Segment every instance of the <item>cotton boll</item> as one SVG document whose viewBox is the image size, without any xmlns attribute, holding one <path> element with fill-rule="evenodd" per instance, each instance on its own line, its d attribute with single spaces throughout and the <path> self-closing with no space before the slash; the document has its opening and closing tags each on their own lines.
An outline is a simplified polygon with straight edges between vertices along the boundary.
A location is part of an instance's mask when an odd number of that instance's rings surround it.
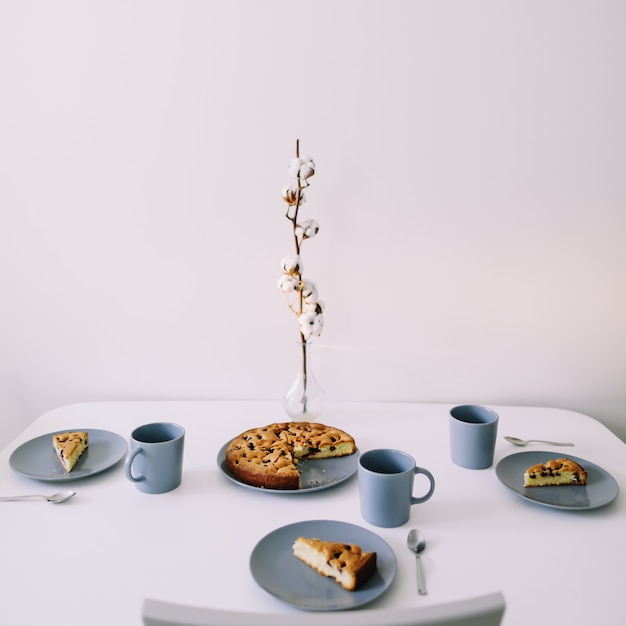
<svg viewBox="0 0 626 626">
<path fill-rule="evenodd" d="M 304 301 L 308 303 L 312 303 L 317 302 L 318 298 L 318 292 L 313 282 L 307 279 L 303 281 L 302 288 L 302 294 Z"/>
<path fill-rule="evenodd" d="M 309 313 L 302 313 L 298 319 L 301 332 L 306 339 L 312 336 L 319 336 L 323 328 L 323 316 L 319 314 Z"/>
<path fill-rule="evenodd" d="M 319 225 L 317 221 L 313 219 L 306 219 L 299 223 L 296 228 L 296 234 L 303 239 L 309 239 L 315 237 L 319 231 Z"/>
<path fill-rule="evenodd" d="M 283 274 L 278 281 L 278 285 L 279 289 L 285 293 L 290 293 L 298 290 L 299 282 L 297 278 L 293 276 L 287 274 Z"/>
<path fill-rule="evenodd" d="M 299 177 L 300 168 L 303 163 L 301 159 L 295 156 L 291 161 L 288 169 L 288 173 L 292 176 Z"/>
<path fill-rule="evenodd" d="M 301 274 L 303 270 L 302 262 L 298 255 L 291 255 L 283 258 L 281 262 L 281 266 L 283 271 L 287 274 Z"/>
<path fill-rule="evenodd" d="M 289 166 L 288 171 L 290 175 L 299 178 L 304 181 L 314 175 L 315 171 L 315 165 L 312 159 L 306 155 L 302 157 L 297 157 L 292 159 Z"/>
</svg>

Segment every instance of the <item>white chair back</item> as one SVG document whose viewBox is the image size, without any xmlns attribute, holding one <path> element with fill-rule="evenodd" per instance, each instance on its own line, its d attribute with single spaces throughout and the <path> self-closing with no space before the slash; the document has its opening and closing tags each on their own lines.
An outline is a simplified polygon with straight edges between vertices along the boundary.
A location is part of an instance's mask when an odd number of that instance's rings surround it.
<svg viewBox="0 0 626 626">
<path fill-rule="evenodd" d="M 501 591 L 453 602 L 421 607 L 397 609 L 368 609 L 348 611 L 324 612 L 301 612 L 291 615 L 218 610 L 206 608 L 186 606 L 152 599 L 145 599 L 142 614 L 144 626 L 273 626 L 289 622 L 302 626 L 500 626 L 505 608 L 505 600 Z"/>
</svg>

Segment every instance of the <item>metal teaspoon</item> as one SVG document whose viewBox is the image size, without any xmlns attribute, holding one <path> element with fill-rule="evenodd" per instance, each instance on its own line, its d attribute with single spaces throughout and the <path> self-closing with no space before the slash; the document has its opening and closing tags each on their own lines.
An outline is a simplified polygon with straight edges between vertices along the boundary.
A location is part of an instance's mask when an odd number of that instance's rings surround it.
<svg viewBox="0 0 626 626">
<path fill-rule="evenodd" d="M 421 558 L 420 557 L 420 553 L 425 549 L 426 543 L 424 537 L 418 529 L 411 529 L 407 539 L 407 547 L 414 552 L 416 556 L 417 571 L 418 591 L 419 595 L 427 595 L 424 572 Z"/>
<path fill-rule="evenodd" d="M 0 502 L 3 501 L 9 501 L 24 500 L 36 498 L 42 498 L 46 500 L 51 503 L 56 504 L 62 503 L 68 500 L 76 494 L 76 492 L 70 491 L 64 491 L 49 496 L 33 494 L 31 495 L 4 497 L 0 498 Z"/>
<path fill-rule="evenodd" d="M 544 443 L 549 445 L 562 446 L 573 446 L 573 443 L 564 443 L 533 439 L 529 440 L 525 440 L 514 437 L 506 436 L 505 435 L 504 439 L 513 444 L 519 446 L 524 446 L 531 442 Z"/>
</svg>

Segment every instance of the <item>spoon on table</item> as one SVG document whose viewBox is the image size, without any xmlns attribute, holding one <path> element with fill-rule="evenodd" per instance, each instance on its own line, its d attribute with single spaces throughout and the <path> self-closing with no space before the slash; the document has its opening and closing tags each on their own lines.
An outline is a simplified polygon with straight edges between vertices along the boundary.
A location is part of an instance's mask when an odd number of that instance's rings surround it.
<svg viewBox="0 0 626 626">
<path fill-rule="evenodd" d="M 33 494 L 29 495 L 6 497 L 0 498 L 0 502 L 3 501 L 11 501 L 32 499 L 37 498 L 41 498 L 46 500 L 51 503 L 56 504 L 62 503 L 68 500 L 76 494 L 76 492 L 70 491 L 64 491 L 49 496 Z"/>
<path fill-rule="evenodd" d="M 420 595 L 427 595 L 424 572 L 420 553 L 425 549 L 426 543 L 424 537 L 418 529 L 412 529 L 409 533 L 407 540 L 407 547 L 414 552 L 416 556 L 417 571 L 418 591 Z"/>
<path fill-rule="evenodd" d="M 519 446 L 524 446 L 532 442 L 540 443 L 544 443 L 549 445 L 562 446 L 574 446 L 574 444 L 572 443 L 555 442 L 549 441 L 532 439 L 530 440 L 524 440 L 516 437 L 504 436 L 504 439 L 513 444 Z"/>
</svg>

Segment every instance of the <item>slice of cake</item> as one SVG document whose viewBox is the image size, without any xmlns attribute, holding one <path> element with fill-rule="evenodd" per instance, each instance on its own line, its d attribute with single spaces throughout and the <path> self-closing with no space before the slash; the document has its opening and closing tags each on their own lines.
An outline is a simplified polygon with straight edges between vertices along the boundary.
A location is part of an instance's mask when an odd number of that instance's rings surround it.
<svg viewBox="0 0 626 626">
<path fill-rule="evenodd" d="M 88 432 L 66 432 L 52 435 L 53 446 L 59 460 L 65 469 L 66 473 L 70 473 L 79 459 L 88 447 Z"/>
<path fill-rule="evenodd" d="M 527 469 L 524 474 L 524 487 L 560 486 L 565 485 L 578 485 L 582 486 L 586 485 L 587 479 L 587 472 L 579 464 L 572 460 L 567 458 L 560 458 L 555 460 L 549 460 L 542 464 L 536 464 Z"/>
<path fill-rule="evenodd" d="M 298 537 L 293 546 L 294 556 L 305 563 L 323 576 L 331 577 L 346 590 L 354 591 L 362 585 L 372 576 L 376 569 L 377 552 L 365 552 L 357 545 L 325 541 L 315 538 Z"/>
</svg>

